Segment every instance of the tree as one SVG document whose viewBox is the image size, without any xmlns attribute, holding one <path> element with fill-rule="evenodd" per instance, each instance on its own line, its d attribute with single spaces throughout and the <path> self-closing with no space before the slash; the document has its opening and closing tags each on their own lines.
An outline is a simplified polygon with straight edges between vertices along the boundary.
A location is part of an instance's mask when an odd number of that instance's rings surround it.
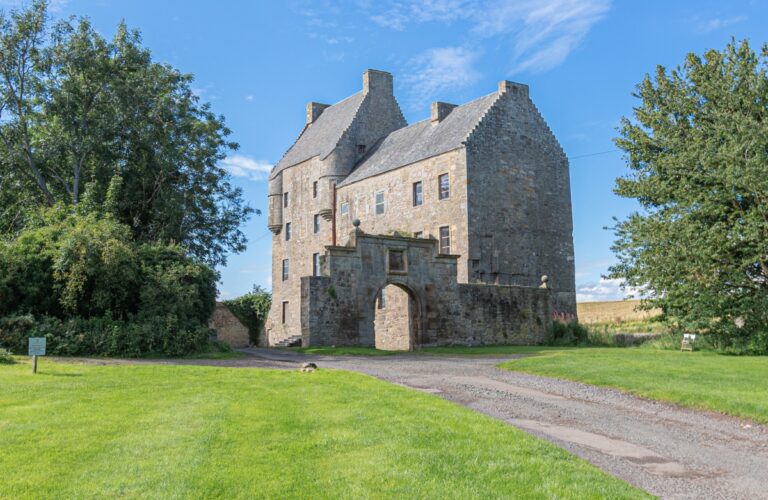
<svg viewBox="0 0 768 500">
<path fill-rule="evenodd" d="M 128 225 L 137 241 L 176 243 L 186 248 L 194 257 L 211 265 L 225 263 L 227 251 L 239 252 L 245 249 L 246 237 L 238 228 L 254 211 L 243 202 L 241 190 L 231 186 L 227 172 L 217 164 L 239 145 L 227 139 L 231 130 L 191 90 L 192 75 L 183 74 L 168 65 L 153 62 L 149 51 L 141 45 L 140 34 L 121 24 L 111 42 L 97 33 L 86 18 L 62 21 L 52 25 L 46 14 L 46 0 L 36 0 L 29 9 L 0 14 L 0 202 L 0 232 L 20 231 L 31 208 L 59 203 L 77 205 L 85 201 L 99 210 L 106 204 L 118 220 Z"/>
<path fill-rule="evenodd" d="M 617 224 L 614 247 L 619 263 L 610 269 L 610 277 L 623 279 L 630 286 L 645 288 L 650 297 L 645 306 L 662 308 L 670 322 L 712 335 L 721 349 L 768 353 L 768 77 L 768 44 L 757 55 L 746 42 L 732 41 L 723 52 L 709 50 L 701 57 L 689 53 L 683 66 L 669 72 L 658 66 L 654 79 L 647 75 L 636 91 L 641 103 L 634 110 L 634 121 L 624 117 L 616 143 L 626 154 L 631 174 L 617 180 L 615 191 L 620 196 L 637 199 L 643 209 Z"/>
</svg>

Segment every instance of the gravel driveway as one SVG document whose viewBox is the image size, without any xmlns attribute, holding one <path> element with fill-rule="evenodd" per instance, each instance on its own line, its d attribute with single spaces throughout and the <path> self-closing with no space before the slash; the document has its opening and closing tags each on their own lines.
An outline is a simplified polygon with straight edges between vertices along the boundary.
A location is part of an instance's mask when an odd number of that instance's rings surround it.
<svg viewBox="0 0 768 500">
<path fill-rule="evenodd" d="M 357 357 L 312 356 L 264 349 L 249 349 L 247 358 L 224 361 L 173 361 L 168 363 L 296 369 L 301 362 L 314 361 L 322 368 L 353 370 L 442 397 L 504 421 L 556 444 L 585 459 L 604 470 L 660 497 L 708 499 L 721 498 L 768 499 L 768 427 L 721 415 L 694 411 L 630 396 L 618 391 L 579 383 L 499 370 L 495 365 L 516 356 L 496 357 L 454 357 L 405 355 L 401 356 Z"/>
</svg>

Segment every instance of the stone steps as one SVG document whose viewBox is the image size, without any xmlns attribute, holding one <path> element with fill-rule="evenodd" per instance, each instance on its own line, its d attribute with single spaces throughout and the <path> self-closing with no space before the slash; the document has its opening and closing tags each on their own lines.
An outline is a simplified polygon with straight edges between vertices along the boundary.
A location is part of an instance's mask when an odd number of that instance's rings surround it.
<svg viewBox="0 0 768 500">
<path fill-rule="evenodd" d="M 301 342 L 302 338 L 301 335 L 294 335 L 281 340 L 274 344 L 273 347 L 290 347 L 301 346 Z"/>
</svg>

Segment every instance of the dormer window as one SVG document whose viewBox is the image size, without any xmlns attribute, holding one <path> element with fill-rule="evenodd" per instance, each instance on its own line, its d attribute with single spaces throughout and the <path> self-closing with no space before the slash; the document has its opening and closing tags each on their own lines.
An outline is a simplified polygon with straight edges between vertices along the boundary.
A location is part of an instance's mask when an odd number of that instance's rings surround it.
<svg viewBox="0 0 768 500">
<path fill-rule="evenodd" d="M 357 146 L 357 151 L 358 155 L 362 155 L 365 154 L 366 150 L 366 145 L 360 144 L 358 145 Z"/>
</svg>

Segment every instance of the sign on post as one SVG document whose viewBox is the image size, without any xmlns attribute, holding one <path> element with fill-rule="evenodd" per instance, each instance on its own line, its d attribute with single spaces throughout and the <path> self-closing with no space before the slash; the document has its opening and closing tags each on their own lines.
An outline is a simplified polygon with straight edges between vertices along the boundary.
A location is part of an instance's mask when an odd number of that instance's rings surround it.
<svg viewBox="0 0 768 500">
<path fill-rule="evenodd" d="M 694 334 L 684 333 L 681 347 L 681 351 L 694 351 L 694 344 L 697 336 Z"/>
<path fill-rule="evenodd" d="M 37 356 L 44 356 L 46 353 L 46 337 L 30 337 L 28 344 L 28 353 L 32 358 L 32 369 L 33 373 L 37 373 Z"/>
</svg>

